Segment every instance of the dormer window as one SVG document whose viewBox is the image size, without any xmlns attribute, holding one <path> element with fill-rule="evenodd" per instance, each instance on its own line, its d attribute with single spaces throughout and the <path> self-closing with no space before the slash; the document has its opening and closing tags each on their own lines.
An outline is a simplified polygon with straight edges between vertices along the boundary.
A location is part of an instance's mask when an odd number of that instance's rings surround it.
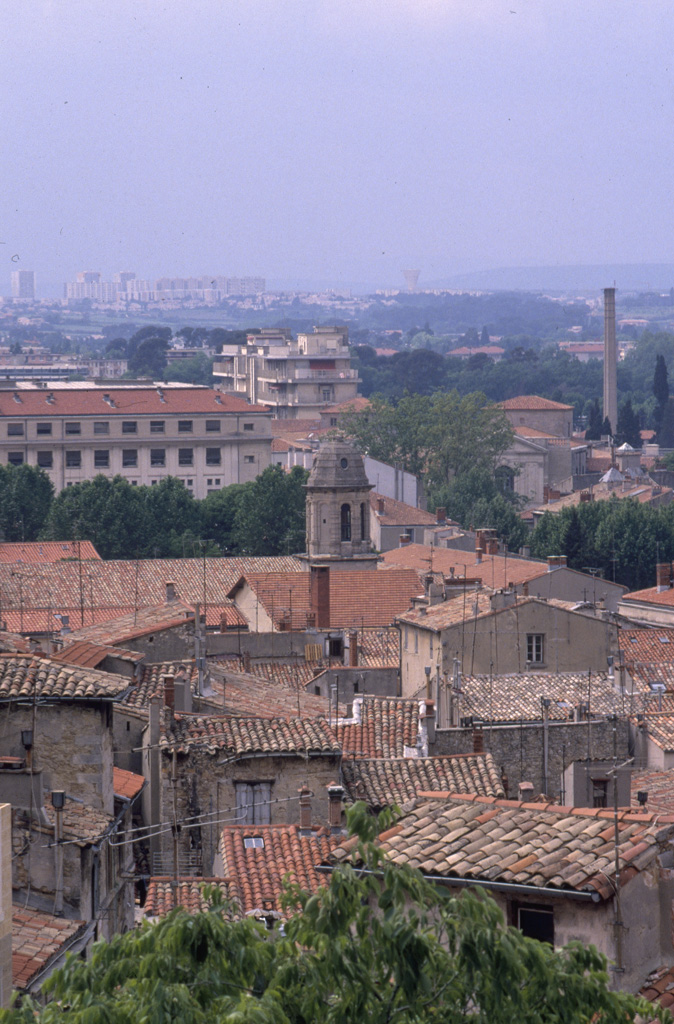
<svg viewBox="0 0 674 1024">
<path fill-rule="evenodd" d="M 252 837 L 244 837 L 244 849 L 259 849 L 264 848 L 264 841 L 263 837 L 259 836 Z"/>
</svg>

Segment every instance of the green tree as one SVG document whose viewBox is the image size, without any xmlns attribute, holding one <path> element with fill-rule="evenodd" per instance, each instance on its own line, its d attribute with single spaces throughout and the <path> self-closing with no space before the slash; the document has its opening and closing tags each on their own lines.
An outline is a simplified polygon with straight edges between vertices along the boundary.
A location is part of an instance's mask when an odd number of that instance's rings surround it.
<svg viewBox="0 0 674 1024">
<path fill-rule="evenodd" d="M 657 437 L 659 445 L 663 448 L 674 448 L 674 398 L 669 397 L 665 405 L 662 414 L 660 426 Z"/>
<path fill-rule="evenodd" d="M 587 429 L 586 427 L 585 440 L 601 440 L 602 423 L 599 402 L 596 398 L 590 403 L 588 414 Z"/>
<path fill-rule="evenodd" d="M 154 379 L 162 378 L 164 369 L 167 364 L 167 352 L 169 345 L 167 340 L 157 337 L 151 337 L 142 340 L 128 360 L 128 373 L 138 376 L 148 376 Z"/>
<path fill-rule="evenodd" d="M 160 1024 L 277 1024 L 415 1024 L 626 1024 L 641 1018 L 672 1022 L 670 1014 L 628 993 L 610 991 L 606 959 L 593 947 L 573 942 L 559 951 L 506 925 L 494 901 L 482 892 L 450 890 L 434 885 L 414 869 L 390 862 L 371 841 L 391 819 L 369 819 L 364 804 L 356 804 L 348 818 L 361 832 L 354 854 L 358 865 L 341 864 L 334 868 L 327 886 L 312 895 L 293 888 L 287 892 L 286 907 L 293 910 L 283 929 L 270 931 L 250 920 L 230 921 L 217 892 L 210 891 L 211 909 L 193 916 L 179 908 L 160 921 L 96 944 L 87 962 L 74 956 L 44 984 L 51 1001 L 44 1007 L 27 997 L 19 1008 L 0 1012 L 2 1024 L 71 1024 L 149 1022 Z"/>
<path fill-rule="evenodd" d="M 642 445 L 640 433 L 640 423 L 638 415 L 633 410 L 631 401 L 628 397 L 620 408 L 616 431 L 616 441 L 620 444 L 627 443 L 636 449 L 640 449 Z"/>
<path fill-rule="evenodd" d="M 660 408 L 664 408 L 669 396 L 668 373 L 664 355 L 658 353 L 656 360 L 653 383 L 653 393 Z"/>
<path fill-rule="evenodd" d="M 215 541 L 223 553 L 230 554 L 239 553 L 234 538 L 234 526 L 237 512 L 244 490 L 253 488 L 254 482 L 244 484 L 233 484 L 213 492 L 200 502 L 201 531 L 203 536 Z"/>
<path fill-rule="evenodd" d="M 480 341 L 481 346 L 490 346 L 490 335 L 487 326 L 483 326 L 481 334 Z"/>
<path fill-rule="evenodd" d="M 273 555 L 290 554 L 303 551 L 306 547 L 305 494 L 304 488 L 308 475 L 301 467 L 294 467 L 288 474 L 279 465 L 272 465 L 256 478 L 254 482 L 241 491 L 233 523 L 232 536 L 234 543 L 241 554 L 256 555 Z"/>
<path fill-rule="evenodd" d="M 568 565 L 573 569 L 581 570 L 583 566 L 583 555 L 584 539 L 582 527 L 577 509 L 572 507 L 567 518 L 563 534 L 562 551 L 566 556 Z"/>
<path fill-rule="evenodd" d="M 26 464 L 17 466 L 9 465 L 0 466 L 0 528 L 5 541 L 32 541 L 37 539 L 47 517 L 54 495 L 54 489 L 48 476 L 42 469 Z"/>
<path fill-rule="evenodd" d="M 163 380 L 199 384 L 212 385 L 214 381 L 213 371 L 213 364 L 214 360 L 210 359 L 203 353 L 199 353 L 188 359 L 180 359 L 173 362 L 160 372 Z"/>
<path fill-rule="evenodd" d="M 607 415 L 602 422 L 601 431 L 601 436 L 613 436 L 613 432 L 610 420 Z"/>
<path fill-rule="evenodd" d="M 149 527 L 143 503 L 143 488 L 133 487 L 122 477 L 107 478 L 100 475 L 91 480 L 76 484 L 61 491 L 53 501 L 42 531 L 42 539 L 53 540 L 90 540 L 104 559 L 124 559 L 133 555 L 144 556 L 148 545 Z"/>
<path fill-rule="evenodd" d="M 494 528 L 499 538 L 506 543 L 509 550 L 518 551 L 527 541 L 528 529 L 517 513 L 520 505 L 516 495 L 501 491 L 493 474 L 485 469 L 476 468 L 459 474 L 448 484 L 431 490 L 431 507 L 442 506 L 446 508 L 448 516 L 458 522 L 465 528 Z"/>
<path fill-rule="evenodd" d="M 148 535 L 145 554 L 149 557 L 180 557 L 184 555 L 194 555 L 194 550 L 185 549 L 185 540 L 194 541 L 199 535 L 200 520 L 198 503 L 180 479 L 168 476 L 154 486 L 139 488 L 144 506 Z"/>
</svg>

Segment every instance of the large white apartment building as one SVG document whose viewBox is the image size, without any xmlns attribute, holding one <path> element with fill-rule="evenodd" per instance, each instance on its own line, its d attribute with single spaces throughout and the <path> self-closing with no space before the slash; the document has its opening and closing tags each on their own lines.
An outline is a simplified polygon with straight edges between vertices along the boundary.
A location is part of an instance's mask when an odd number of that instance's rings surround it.
<svg viewBox="0 0 674 1024">
<path fill-rule="evenodd" d="M 0 463 L 19 465 L 26 463 L 42 467 L 58 490 L 101 474 L 107 477 L 121 475 L 134 485 L 154 485 L 167 475 L 179 478 L 198 499 L 226 485 L 251 481 L 271 463 L 271 411 L 210 388 L 177 384 L 98 386 L 89 382 L 68 383 L 57 381 L 42 383 L 22 381 L 0 389 Z"/>
<path fill-rule="evenodd" d="M 355 398 L 359 381 L 357 371 L 351 368 L 348 340 L 348 327 L 314 327 L 313 333 L 300 333 L 295 342 L 288 329 L 263 329 L 258 334 L 248 334 L 246 345 L 224 346 L 214 365 L 214 375 L 221 378 L 223 391 L 230 394 L 245 396 L 249 401 L 273 409 L 277 418 L 319 418 L 322 409 Z"/>
</svg>

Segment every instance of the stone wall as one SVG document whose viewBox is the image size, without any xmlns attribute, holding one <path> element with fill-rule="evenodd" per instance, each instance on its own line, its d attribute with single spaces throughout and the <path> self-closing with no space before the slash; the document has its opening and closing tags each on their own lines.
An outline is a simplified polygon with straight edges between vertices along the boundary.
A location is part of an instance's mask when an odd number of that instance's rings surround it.
<svg viewBox="0 0 674 1024">
<path fill-rule="evenodd" d="M 133 638 L 129 643 L 134 651 L 145 654 L 148 661 L 152 663 L 189 659 L 193 657 L 195 652 L 194 641 L 194 622 L 191 618 L 183 624 L 167 629 L 157 631 Z"/>
<path fill-rule="evenodd" d="M 508 796 L 516 800 L 520 781 L 532 782 L 536 795 L 544 791 L 544 730 L 541 723 L 523 723 L 516 725 L 485 726 L 481 731 L 484 749 L 492 754 L 498 767 L 504 771 L 508 781 Z M 613 757 L 614 742 L 612 722 L 598 720 L 590 723 L 550 722 L 548 729 L 548 795 L 555 800 L 562 796 L 562 772 L 572 761 L 592 758 L 607 760 Z M 474 730 L 470 728 L 437 729 L 435 741 L 429 752 L 431 756 L 471 752 L 474 748 Z M 629 757 L 629 732 L 627 720 L 619 720 L 617 728 L 617 757 L 624 759 Z"/>
<path fill-rule="evenodd" d="M 8 1008 L 12 991 L 12 895 L 11 872 L 12 845 L 11 840 L 11 808 L 9 804 L 0 804 L 0 1008 Z"/>
</svg>

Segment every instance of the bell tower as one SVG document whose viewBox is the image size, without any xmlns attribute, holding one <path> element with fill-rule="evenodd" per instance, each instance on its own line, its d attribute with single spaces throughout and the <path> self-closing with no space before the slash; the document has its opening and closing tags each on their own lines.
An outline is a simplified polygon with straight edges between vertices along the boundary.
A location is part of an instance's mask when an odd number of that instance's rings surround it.
<svg viewBox="0 0 674 1024">
<path fill-rule="evenodd" d="M 344 440 L 330 440 L 322 444 L 314 459 L 313 466 L 306 486 L 307 558 L 311 564 L 331 565 L 341 569 L 364 569 L 376 567 L 378 557 L 372 550 L 370 538 L 370 513 L 369 494 L 373 486 L 367 479 L 362 456 L 353 445 Z"/>
</svg>

